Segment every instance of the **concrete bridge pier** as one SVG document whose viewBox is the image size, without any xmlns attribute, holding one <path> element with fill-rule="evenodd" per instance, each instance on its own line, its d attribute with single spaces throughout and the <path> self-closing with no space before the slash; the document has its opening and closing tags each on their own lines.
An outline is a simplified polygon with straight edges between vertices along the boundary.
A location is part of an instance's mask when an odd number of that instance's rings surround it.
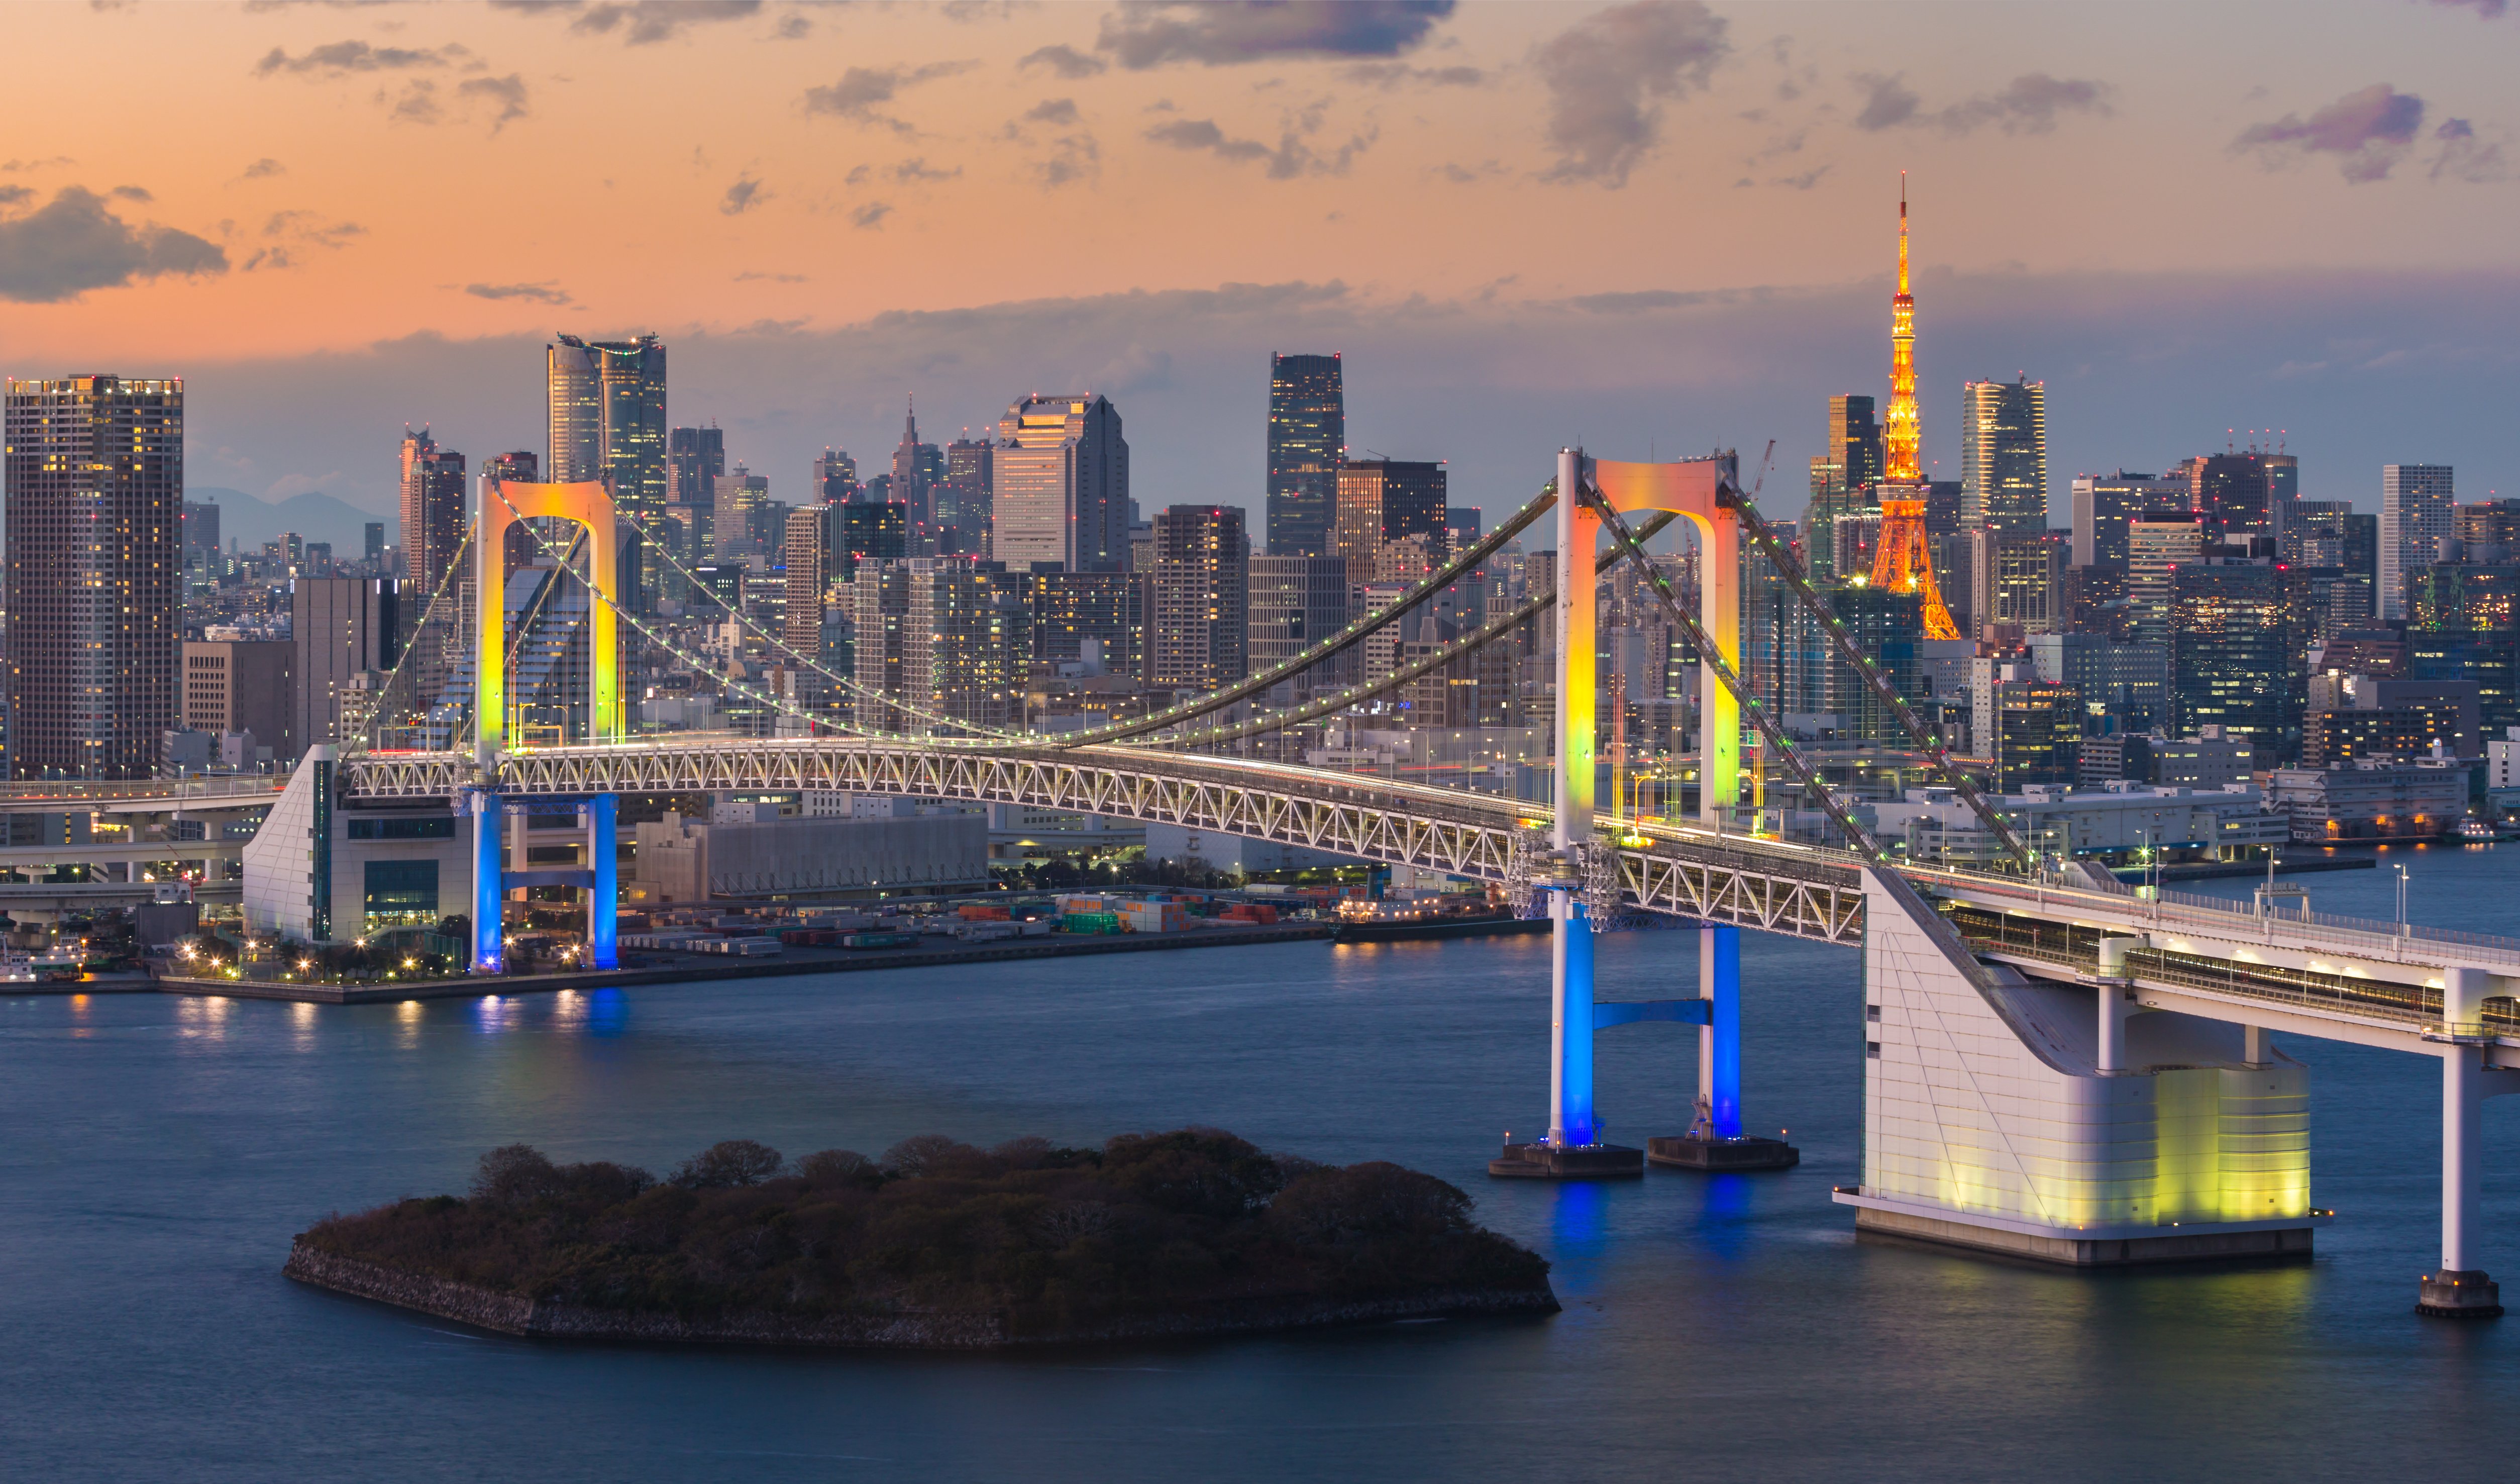
<svg viewBox="0 0 2520 1484">
<path fill-rule="evenodd" d="M 2441 1267 L 2420 1281 L 2418 1312 L 2446 1318 L 2491 1318 L 2502 1315 L 2498 1285 L 2478 1264 L 2477 1233 L 2481 1194 L 2482 1103 L 2497 1092 L 2520 1091 L 2513 1073 L 2489 1070 L 2484 1063 L 2486 1052 L 2482 1043 L 2484 1001 L 2494 990 L 2493 976 L 2483 969 L 2454 967 L 2444 970 L 2443 1040 L 2442 1180 L 2443 1222 Z"/>
<path fill-rule="evenodd" d="M 1788 1168 L 1799 1162 L 1799 1150 L 1780 1141 L 1742 1134 L 1740 1094 L 1741 1058 L 1739 1020 L 1741 929 L 1730 923 L 1702 923 L 1699 930 L 1699 1005 L 1704 1016 L 1698 1032 L 1698 1090 L 1695 1118 L 1685 1136 L 1656 1136 L 1647 1142 L 1647 1159 L 1656 1166 L 1729 1172 Z"/>
<path fill-rule="evenodd" d="M 464 803 L 472 823 L 472 973 L 496 974 L 504 970 L 504 937 L 505 861 L 502 846 L 503 824 L 506 814 L 500 795 L 492 788 L 477 787 L 467 790 Z"/>
</svg>

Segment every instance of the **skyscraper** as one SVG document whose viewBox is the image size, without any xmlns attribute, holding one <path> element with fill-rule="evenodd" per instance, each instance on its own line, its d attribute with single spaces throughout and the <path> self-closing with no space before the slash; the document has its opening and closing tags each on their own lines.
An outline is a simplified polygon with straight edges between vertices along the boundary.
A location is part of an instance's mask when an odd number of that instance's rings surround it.
<svg viewBox="0 0 2520 1484">
<path fill-rule="evenodd" d="M 899 564 L 909 569 L 901 657 L 902 692 L 923 710 L 979 728 L 1007 729 L 1022 725 L 1024 694 L 1031 664 L 1030 607 L 1022 574 L 1009 574 L 1001 564 L 962 558 L 912 559 Z M 914 729 L 923 731 L 934 724 L 926 718 L 913 718 Z"/>
<path fill-rule="evenodd" d="M 1247 672 L 1248 578 L 1249 548 L 1240 508 L 1177 504 L 1154 517 L 1155 567 L 1148 675 L 1156 686 L 1204 691 L 1243 679 Z"/>
<path fill-rule="evenodd" d="M 1448 472 L 1442 463 L 1387 460 L 1348 461 L 1338 466 L 1336 502 L 1328 554 L 1348 560 L 1351 580 L 1367 580 L 1372 575 L 1376 557 L 1385 543 L 1424 536 L 1427 554 L 1439 562 L 1449 556 Z"/>
<path fill-rule="evenodd" d="M 184 389 L 181 380 L 87 376 L 5 382 L 7 637 L 11 772 L 18 778 L 130 779 L 152 776 L 162 733 L 178 727 L 183 490 Z"/>
<path fill-rule="evenodd" d="M 364 673 L 376 678 L 395 667 L 405 636 L 401 624 L 420 615 L 402 612 L 402 584 L 391 578 L 299 579 L 292 585 L 292 642 L 294 648 L 295 714 L 292 734 L 298 747 L 345 741 L 368 721 L 360 703 L 375 693 L 357 690 L 353 682 Z"/>
<path fill-rule="evenodd" d="M 921 442 L 918 435 L 914 399 L 906 416 L 904 437 L 892 456 L 891 499 L 909 506 L 913 524 L 931 532 L 935 522 L 933 504 L 933 486 L 943 475 L 943 459 L 935 444 Z"/>
<path fill-rule="evenodd" d="M 1001 421 L 993 458 L 992 557 L 1018 572 L 1054 562 L 1072 572 L 1125 569 L 1129 501 L 1128 448 L 1117 410 L 1101 394 L 1056 397 L 1030 396 L 1012 405 Z"/>
<path fill-rule="evenodd" d="M 2185 463 L 2190 482 L 2190 506 L 2204 517 L 2210 539 L 2234 540 L 2242 532 L 2274 535 L 2280 522 L 2273 478 L 2266 457 L 2253 450 L 2205 456 Z"/>
<path fill-rule="evenodd" d="M 843 450 L 829 447 L 815 462 L 812 474 L 812 485 L 817 499 L 828 504 L 841 504 L 858 497 L 860 490 L 855 460 Z"/>
<path fill-rule="evenodd" d="M 1328 556 L 1338 472 L 1345 450 L 1342 366 L 1340 355 L 1272 354 L 1269 415 L 1267 485 L 1267 543 L 1270 556 Z"/>
<path fill-rule="evenodd" d="M 786 591 L 782 621 L 782 642 L 797 656 L 819 663 L 828 562 L 833 554 L 829 527 L 839 511 L 830 506 L 817 506 L 791 511 L 787 519 L 784 547 Z M 820 689 L 820 677 L 815 677 L 815 685 L 799 690 Z"/>
<path fill-rule="evenodd" d="M 2134 611 L 2134 627 L 2138 642 L 2167 652 L 2170 640 L 2173 575 L 2177 568 L 2202 561 L 2207 539 L 2200 518 L 2187 511 L 2149 511 L 2129 524 L 2129 594 Z"/>
<path fill-rule="evenodd" d="M 625 341 L 588 341 L 562 335 L 547 350 L 549 413 L 549 477 L 554 483 L 610 477 L 615 503 L 644 519 L 669 503 L 666 349 L 653 335 Z"/>
<path fill-rule="evenodd" d="M 2440 540 L 2454 536 L 2453 470 L 2451 466 L 2384 465 L 2379 519 L 2379 598 L 2381 618 L 2408 617 L 2409 580 L 2413 570 L 2436 560 Z"/>
<path fill-rule="evenodd" d="M 726 470 L 723 430 L 715 426 L 698 427 L 677 427 L 670 430 L 667 455 L 669 473 L 668 498 L 670 504 L 707 510 L 713 497 L 715 479 Z"/>
<path fill-rule="evenodd" d="M 427 427 L 415 433 L 406 428 L 401 450 L 401 539 L 407 569 L 426 603 L 451 568 L 469 526 L 466 458 L 459 452 L 439 449 Z"/>
<path fill-rule="evenodd" d="M 941 551 L 989 557 L 994 446 L 986 440 L 965 438 L 952 441 L 945 447 L 945 472 L 930 494 Z"/>
<path fill-rule="evenodd" d="M 2182 482 L 2121 471 L 2112 475 L 2078 475 L 2072 483 L 2073 565 L 2085 567 L 2102 565 L 2123 569 L 2129 561 L 2129 524 L 2148 510 L 2187 509 L 2188 491 Z"/>
<path fill-rule="evenodd" d="M 1811 501 L 1804 523 L 1805 535 L 1815 562 L 1814 577 L 1823 581 L 1835 576 L 1832 542 L 1836 518 L 1876 501 L 1867 492 L 1883 477 L 1882 429 L 1875 421 L 1875 401 L 1871 396 L 1841 394 L 1829 398 L 1824 452 L 1811 460 Z"/>
<path fill-rule="evenodd" d="M 1335 557 L 1297 557 L 1270 555 L 1251 558 L 1247 585 L 1246 663 L 1256 673 L 1287 661 L 1338 633 L 1349 622 L 1350 587 L 1347 562 Z M 1351 678 L 1352 652 L 1317 664 L 1294 682 L 1298 688 L 1318 693 L 1337 689 Z"/>
<path fill-rule="evenodd" d="M 2036 535 L 2048 528 L 2047 446 L 2044 382 L 2028 382 L 2025 377 L 2012 383 L 1969 382 L 1963 391 L 1962 503 L 1961 521 L 1964 527 L 1994 529 L 2012 536 Z"/>
</svg>

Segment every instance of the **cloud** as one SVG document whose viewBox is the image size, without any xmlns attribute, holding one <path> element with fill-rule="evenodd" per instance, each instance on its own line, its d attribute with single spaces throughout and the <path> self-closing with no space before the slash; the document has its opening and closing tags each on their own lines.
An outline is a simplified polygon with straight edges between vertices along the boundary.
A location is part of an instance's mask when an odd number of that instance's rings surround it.
<svg viewBox="0 0 2520 1484">
<path fill-rule="evenodd" d="M 503 77 L 475 77 L 465 80 L 457 88 L 458 97 L 495 104 L 499 110 L 492 119 L 492 133 L 499 132 L 507 122 L 529 116 L 528 91 L 519 74 L 511 73 Z"/>
<path fill-rule="evenodd" d="M 1048 67 L 1062 78 L 1077 79 L 1101 73 L 1106 69 L 1107 64 L 1099 58 L 1084 54 L 1063 43 L 1040 47 L 1018 61 L 1018 68 L 1036 66 Z"/>
<path fill-rule="evenodd" d="M 882 125 L 905 135 L 917 132 L 907 122 L 878 111 L 879 105 L 892 103 L 903 88 L 968 70 L 976 64 L 968 62 L 942 62 L 914 68 L 850 67 L 835 83 L 809 88 L 804 98 L 805 112 L 844 117 L 863 126 Z"/>
<path fill-rule="evenodd" d="M 853 225 L 862 230 L 878 229 L 880 224 L 892 211 L 893 207 L 887 202 L 877 201 L 861 205 L 849 214 Z"/>
<path fill-rule="evenodd" d="M 276 159 L 266 157 L 256 160 L 244 169 L 241 179 L 258 179 L 275 177 L 286 173 L 286 167 Z"/>
<path fill-rule="evenodd" d="M 809 281 L 805 275 L 783 273 L 775 273 L 747 270 L 734 276 L 734 282 L 769 282 L 783 284 L 801 284 Z"/>
<path fill-rule="evenodd" d="M 1392 57 L 1421 44 L 1435 24 L 1453 13 L 1456 0 L 1260 0 L 1238 5 L 1216 5 L 1194 0 L 1123 0 L 1119 9 L 1103 19 L 1096 49 L 1112 53 L 1123 67 L 1138 70 L 1173 62 L 1196 62 L 1212 66 L 1263 61 L 1282 57 Z"/>
<path fill-rule="evenodd" d="M 1023 121 L 1061 125 L 1072 125 L 1079 121 L 1079 113 L 1073 99 L 1061 98 L 1053 100 L 1043 100 L 1021 115 Z"/>
<path fill-rule="evenodd" d="M 30 188 L 14 184 L 0 185 L 0 207 L 13 206 L 32 199 L 34 193 Z"/>
<path fill-rule="evenodd" d="M 1350 80 L 1389 89 L 1407 85 L 1433 86 L 1478 86 L 1486 80 L 1487 74 L 1477 67 L 1456 66 L 1432 68 L 1418 67 L 1400 63 L 1361 63 L 1348 68 L 1346 74 Z"/>
<path fill-rule="evenodd" d="M 2110 114 L 2109 85 L 2092 79 L 2060 79 L 2046 73 L 2022 74 L 1998 93 L 1979 95 L 1931 112 L 1921 111 L 1921 99 L 1905 85 L 1903 76 L 1867 73 L 1855 77 L 1867 100 L 1855 120 L 1857 127 L 1873 132 L 1899 126 L 1932 127 L 1953 135 L 1963 135 L 1990 124 L 2008 134 L 2051 132 L 2061 112 Z"/>
<path fill-rule="evenodd" d="M 1537 64 L 1551 95 L 1550 143 L 1558 156 L 1547 178 L 1597 181 L 1613 189 L 1624 185 L 1633 166 L 1660 140 L 1662 104 L 1706 88 L 1713 70 L 1731 51 L 1727 22 L 1698 0 L 1640 0 L 1598 13 L 1539 47 Z"/>
<path fill-rule="evenodd" d="M 635 46 L 667 41 L 691 24 L 742 20 L 760 13 L 763 0 L 604 0 L 591 6 L 580 0 L 488 0 L 492 8 L 540 15 L 572 15 L 570 30 L 590 34 L 621 34 L 626 44 Z"/>
<path fill-rule="evenodd" d="M 103 198 L 79 186 L 58 189 L 51 202 L 30 213 L 0 219 L 0 300 L 42 303 L 70 301 L 89 290 L 126 286 L 138 280 L 175 274 L 190 276 L 223 274 L 231 267 L 223 249 L 199 236 L 152 223 L 134 227 L 113 214 Z M 31 198 L 29 192 L 7 203 L 19 204 Z"/>
<path fill-rule="evenodd" d="M 488 300 L 522 300 L 556 306 L 566 306 L 575 302 L 568 293 L 559 289 L 553 281 L 498 285 L 474 283 L 464 286 L 464 293 Z"/>
<path fill-rule="evenodd" d="M 2433 5 L 2451 8 L 2474 9 L 2482 19 L 2493 19 L 2502 17 L 2508 11 L 2508 0 L 2430 0 Z"/>
<path fill-rule="evenodd" d="M 1562 302 L 1587 313 L 1621 316 L 1657 310 L 1693 307 L 1716 301 L 1723 295 L 1711 292 L 1654 290 L 1597 293 L 1572 297 Z"/>
<path fill-rule="evenodd" d="M 2442 146 L 2429 171 L 2431 180 L 2452 179 L 2473 183 L 2493 183 L 2505 179 L 2506 169 L 2500 145 L 2478 137 L 2472 124 L 2467 119 L 2449 118 L 2435 129 L 2432 137 Z"/>
<path fill-rule="evenodd" d="M 282 72 L 338 75 L 354 72 L 391 71 L 441 67 L 470 54 L 460 46 L 451 46 L 442 50 L 376 47 L 363 40 L 345 40 L 312 48 L 302 56 L 291 58 L 283 48 L 275 47 L 255 65 L 254 73 L 267 76 Z"/>
<path fill-rule="evenodd" d="M 1234 163 L 1266 160 L 1268 179 L 1289 179 L 1307 175 L 1344 175 L 1356 155 L 1372 145 L 1372 134 L 1353 136 L 1332 155 L 1321 156 L 1312 149 L 1306 136 L 1319 127 L 1320 113 L 1317 107 L 1298 115 L 1298 126 L 1282 132 L 1280 144 L 1274 148 L 1259 141 L 1230 137 L 1211 119 L 1173 119 L 1151 126 L 1144 136 L 1149 141 L 1186 151 L 1211 153 Z"/>
<path fill-rule="evenodd" d="M 727 188 L 718 207 L 720 213 L 731 216 L 740 215 L 769 199 L 762 183 L 747 172 Z"/>
<path fill-rule="evenodd" d="M 112 197 L 144 203 L 154 201 L 154 195 L 144 187 L 126 184 L 113 187 L 109 194 Z"/>
<path fill-rule="evenodd" d="M 886 173 L 897 182 L 908 184 L 945 180 L 958 177 L 964 172 L 960 165 L 946 170 L 929 166 L 923 157 L 906 158 L 891 167 Z"/>
<path fill-rule="evenodd" d="M 2313 112 L 2306 120 L 2294 113 L 2245 129 L 2233 142 L 2231 149 L 2256 151 L 2271 169 L 2308 155 L 2335 155 L 2343 177 L 2352 184 L 2384 180 L 2412 145 L 2423 120 L 2426 104 L 2417 96 L 2398 93 L 2385 81 L 2351 93 Z"/>
</svg>

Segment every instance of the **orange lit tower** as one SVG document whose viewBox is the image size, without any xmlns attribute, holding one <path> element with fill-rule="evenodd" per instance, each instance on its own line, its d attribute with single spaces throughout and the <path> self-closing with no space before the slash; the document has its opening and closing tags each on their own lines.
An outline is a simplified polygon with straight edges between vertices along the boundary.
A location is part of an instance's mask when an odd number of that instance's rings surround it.
<svg viewBox="0 0 2520 1484">
<path fill-rule="evenodd" d="M 1883 427 L 1884 481 L 1891 483 L 1913 483 L 1920 480 L 1920 426 L 1915 397 L 1913 303 L 1910 289 L 1908 220 L 1903 170 L 1899 221 L 1898 275 L 1893 306 L 1891 395 Z"/>
<path fill-rule="evenodd" d="M 1919 464 L 1920 430 L 1915 399 L 1912 298 L 1910 292 L 1907 210 L 1903 170 L 1900 209 L 1899 263 L 1893 313 L 1891 398 L 1883 426 L 1884 476 L 1880 491 L 1882 523 L 1868 579 L 1872 586 L 1919 596 L 1924 632 L 1928 639 L 1950 640 L 1961 637 L 1936 584 L 1925 523 L 1925 502 Z"/>
</svg>

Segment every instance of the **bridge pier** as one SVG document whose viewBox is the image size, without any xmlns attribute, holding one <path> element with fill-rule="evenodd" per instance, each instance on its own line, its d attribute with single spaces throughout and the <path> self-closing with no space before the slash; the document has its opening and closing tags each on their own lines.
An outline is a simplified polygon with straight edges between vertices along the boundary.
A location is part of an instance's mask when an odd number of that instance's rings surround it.
<svg viewBox="0 0 2520 1484">
<path fill-rule="evenodd" d="M 587 833 L 588 866 L 594 877 L 588 889 L 587 954 L 589 967 L 598 969 L 618 968 L 617 937 L 618 896 L 617 874 L 617 797 L 599 793 L 579 809 L 580 821 Z"/>
<path fill-rule="evenodd" d="M 502 800 L 494 789 L 476 787 L 467 791 L 465 802 L 472 824 L 472 939 L 471 971 L 476 974 L 497 974 L 504 970 L 504 940 L 505 862 L 502 841 L 505 811 Z"/>
<path fill-rule="evenodd" d="M 2483 1045 L 2459 1044 L 2466 1031 L 2482 1032 L 2483 1002 L 2494 990 L 2493 975 L 2479 968 L 2452 967 L 2444 971 L 2442 1034 L 2451 1043 L 2444 1047 L 2442 1107 L 2442 1256 L 2439 1269 L 2420 1280 L 2418 1312 L 2447 1318 L 2491 1318 L 2502 1315 L 2498 1285 L 2478 1264 L 2477 1233 L 2481 1192 L 2482 1105 L 2492 1079 L 2487 1069 Z"/>
<path fill-rule="evenodd" d="M 1739 1024 L 1740 930 L 1735 924 L 1702 923 L 1699 930 L 1699 995 L 1706 1018 L 1699 1028 L 1697 1116 L 1687 1134 L 1677 1137 L 1657 1136 L 1647 1141 L 1648 1160 L 1659 1166 L 1724 1172 L 1789 1168 L 1799 1162 L 1799 1150 L 1780 1141 L 1742 1135 L 1740 1104 L 1741 1053 Z"/>
</svg>

